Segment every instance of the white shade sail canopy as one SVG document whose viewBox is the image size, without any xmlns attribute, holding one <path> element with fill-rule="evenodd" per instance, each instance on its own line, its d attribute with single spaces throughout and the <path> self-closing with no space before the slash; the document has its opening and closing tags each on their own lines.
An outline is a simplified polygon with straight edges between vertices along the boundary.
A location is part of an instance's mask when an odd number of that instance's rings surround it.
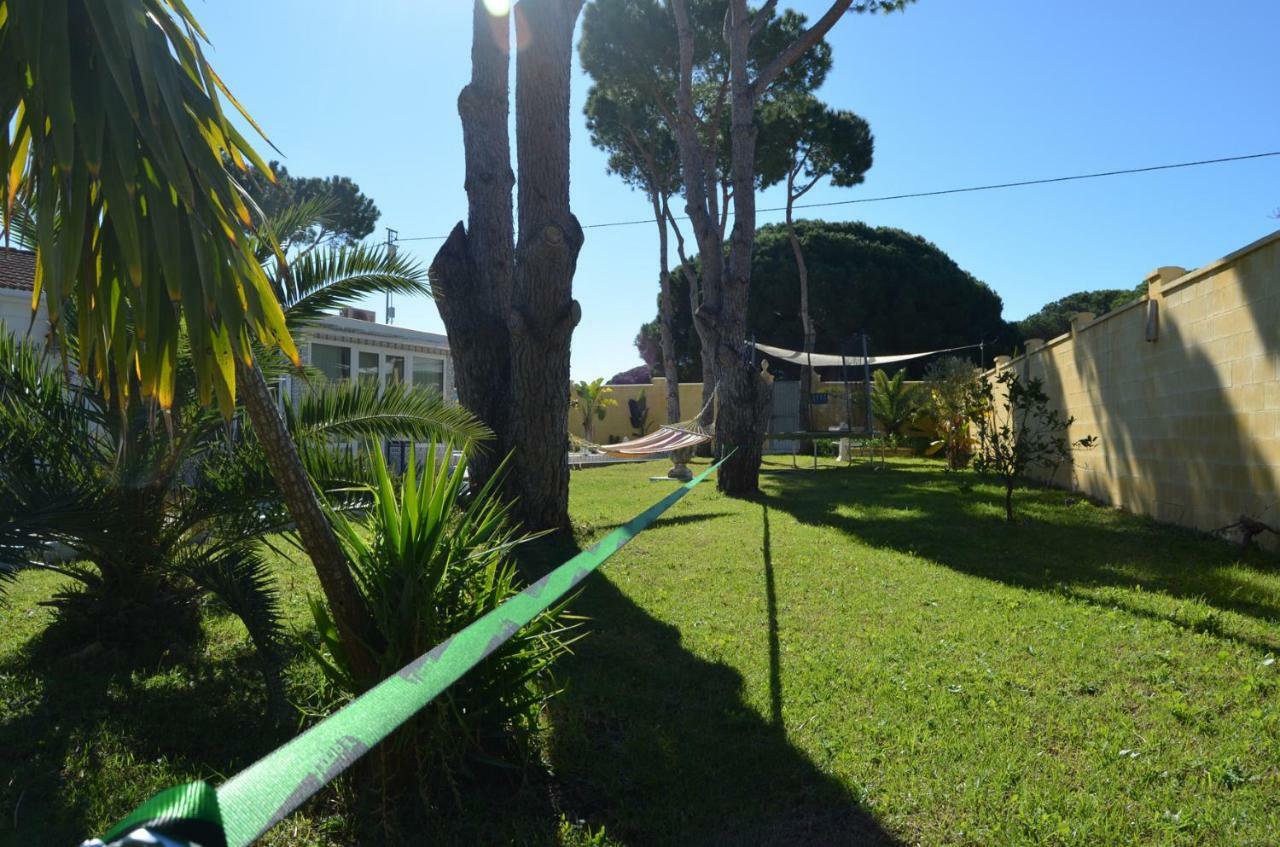
<svg viewBox="0 0 1280 847">
<path fill-rule="evenodd" d="M 976 344 L 923 352 L 883 356 L 864 357 L 814 353 L 808 354 L 802 352 L 758 343 L 754 343 L 755 348 L 773 360 L 801 366 L 808 364 L 814 367 L 836 367 L 844 365 L 853 366 L 890 364 L 944 353 L 976 348 L 981 345 Z"/>
</svg>

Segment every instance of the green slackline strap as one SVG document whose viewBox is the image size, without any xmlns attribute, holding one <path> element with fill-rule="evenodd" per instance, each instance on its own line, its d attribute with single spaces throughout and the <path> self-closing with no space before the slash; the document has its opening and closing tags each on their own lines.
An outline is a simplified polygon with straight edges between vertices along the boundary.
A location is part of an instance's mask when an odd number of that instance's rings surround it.
<svg viewBox="0 0 1280 847">
<path fill-rule="evenodd" d="M 250 844 L 349 767 L 355 761 L 568 592 L 707 477 L 727 459 L 727 455 L 706 470 L 500 606 L 463 629 L 318 724 L 254 763 L 214 791 L 204 782 L 170 788 L 149 801 L 114 828 L 105 840 L 109 843 L 150 824 L 181 838 L 172 825 L 184 821 L 198 821 L 206 825 L 220 821 L 226 847 L 243 847 Z M 222 847 L 218 841 L 203 841 L 203 847 Z"/>
</svg>

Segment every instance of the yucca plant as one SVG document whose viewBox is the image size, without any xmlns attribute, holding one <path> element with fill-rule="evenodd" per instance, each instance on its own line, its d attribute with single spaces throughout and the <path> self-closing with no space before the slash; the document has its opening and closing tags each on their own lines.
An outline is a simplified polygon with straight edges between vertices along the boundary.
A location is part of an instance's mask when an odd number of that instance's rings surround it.
<svg viewBox="0 0 1280 847">
<path fill-rule="evenodd" d="M 361 594 L 374 619 L 382 645 L 377 655 L 385 677 L 511 598 L 523 589 L 511 551 L 532 537 L 515 534 L 506 504 L 495 494 L 496 474 L 484 488 L 463 498 L 467 459 L 446 448 L 428 456 L 420 475 L 412 462 L 401 480 L 394 479 L 378 451 L 370 451 L 372 505 L 360 520 L 335 511 L 331 519 L 350 561 Z M 376 751 L 378 789 L 382 797 L 398 798 L 413 788 L 431 808 L 478 762 L 511 762 L 529 751 L 528 743 L 536 735 L 541 707 L 553 693 L 550 671 L 553 661 L 568 649 L 570 620 L 562 604 L 540 615 L 427 707 Z M 339 693 L 349 697 L 361 691 L 345 661 L 340 637 L 326 606 L 317 599 L 311 605 L 318 638 L 303 640 Z"/>
</svg>

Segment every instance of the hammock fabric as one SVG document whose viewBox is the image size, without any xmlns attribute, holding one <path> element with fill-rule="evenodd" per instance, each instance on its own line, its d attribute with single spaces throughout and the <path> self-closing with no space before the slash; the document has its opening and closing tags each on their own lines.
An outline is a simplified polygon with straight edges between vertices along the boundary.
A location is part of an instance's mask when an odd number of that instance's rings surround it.
<svg viewBox="0 0 1280 847">
<path fill-rule="evenodd" d="M 709 409 L 713 408 L 718 392 L 718 382 L 697 417 L 691 420 L 661 426 L 652 433 L 635 439 L 607 445 L 597 445 L 580 438 L 570 436 L 574 443 L 591 450 L 614 456 L 624 456 L 656 455 L 696 446 L 711 440 L 714 436 L 715 418 L 707 428 L 698 423 Z"/>
<path fill-rule="evenodd" d="M 600 447 L 606 454 L 629 455 L 650 455 L 664 453 L 695 446 L 711 440 L 712 434 L 684 429 L 677 426 L 664 425 L 648 435 L 627 441 Z"/>
</svg>

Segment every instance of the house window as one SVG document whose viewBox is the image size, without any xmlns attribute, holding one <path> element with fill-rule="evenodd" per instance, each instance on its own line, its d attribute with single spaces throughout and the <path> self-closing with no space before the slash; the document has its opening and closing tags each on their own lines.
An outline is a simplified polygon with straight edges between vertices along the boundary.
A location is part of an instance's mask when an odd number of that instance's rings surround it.
<svg viewBox="0 0 1280 847">
<path fill-rule="evenodd" d="M 312 343 L 311 348 L 311 365 L 322 373 L 329 380 L 341 380 L 349 378 L 351 365 L 351 351 L 349 347 Z"/>
<path fill-rule="evenodd" d="M 427 387 L 433 389 L 442 395 L 444 391 L 444 361 L 438 358 L 414 355 L 413 360 L 413 386 L 418 387 Z"/>
<path fill-rule="evenodd" d="M 358 355 L 358 377 L 361 382 L 371 381 L 376 384 L 379 377 L 379 355 L 375 352 L 361 351 Z"/>
<path fill-rule="evenodd" d="M 386 380 L 387 384 L 403 384 L 405 381 L 405 356 L 398 356 L 388 355 L 385 357 L 386 367 Z"/>
</svg>

